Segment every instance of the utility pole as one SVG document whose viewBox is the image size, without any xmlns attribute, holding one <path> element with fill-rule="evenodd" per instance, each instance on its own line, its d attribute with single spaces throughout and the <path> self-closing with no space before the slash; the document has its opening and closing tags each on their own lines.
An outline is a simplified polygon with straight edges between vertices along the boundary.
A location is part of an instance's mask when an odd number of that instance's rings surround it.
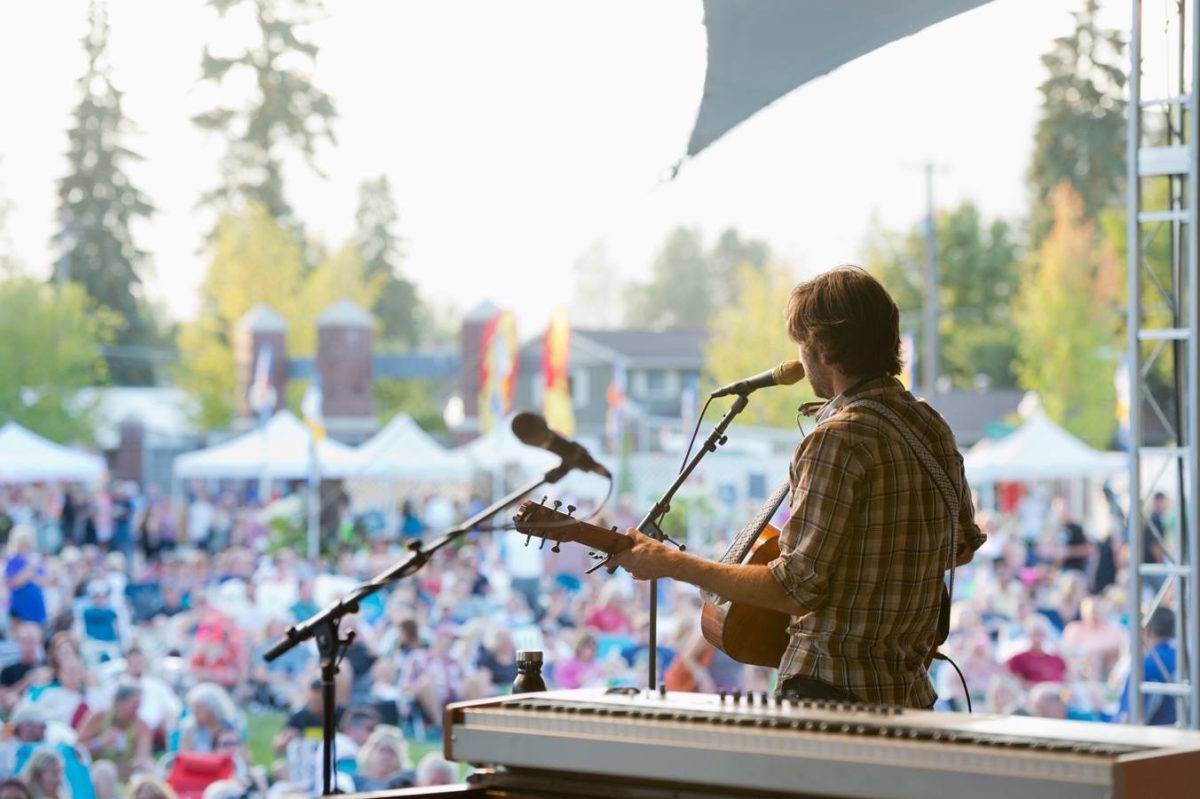
<svg viewBox="0 0 1200 799">
<path fill-rule="evenodd" d="M 933 174 L 935 168 L 933 162 L 926 162 L 924 166 L 927 210 L 925 221 L 926 259 L 924 289 L 924 322 L 923 326 L 924 352 L 921 358 L 923 393 L 931 397 L 936 391 L 939 366 L 938 361 L 939 342 L 938 331 L 939 308 L 938 303 L 938 256 L 934 212 L 933 193 Z"/>
</svg>

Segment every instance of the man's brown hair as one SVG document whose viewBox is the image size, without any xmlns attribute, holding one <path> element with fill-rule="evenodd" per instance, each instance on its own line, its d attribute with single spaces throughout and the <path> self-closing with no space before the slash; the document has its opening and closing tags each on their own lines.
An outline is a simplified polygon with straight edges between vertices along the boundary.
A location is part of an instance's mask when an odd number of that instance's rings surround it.
<svg viewBox="0 0 1200 799">
<path fill-rule="evenodd" d="M 786 323 L 789 337 L 798 344 L 819 349 L 848 376 L 867 377 L 882 375 L 899 375 L 901 370 L 898 306 L 881 283 L 860 267 L 844 264 L 798 285 L 792 290 L 786 309 Z"/>
</svg>

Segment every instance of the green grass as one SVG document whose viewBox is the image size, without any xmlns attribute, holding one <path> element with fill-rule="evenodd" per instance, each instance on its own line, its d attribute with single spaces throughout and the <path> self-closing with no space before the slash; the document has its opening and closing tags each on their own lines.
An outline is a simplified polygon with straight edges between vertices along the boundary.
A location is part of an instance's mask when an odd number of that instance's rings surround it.
<svg viewBox="0 0 1200 799">
<path fill-rule="evenodd" d="M 279 712 L 262 712 L 247 715 L 247 750 L 250 754 L 253 763 L 261 765 L 269 765 L 275 758 L 273 747 L 273 740 L 275 736 L 282 728 L 287 718 L 286 714 Z"/>
<path fill-rule="evenodd" d="M 247 749 L 254 764 L 269 766 L 276 758 L 273 748 L 273 739 L 282 728 L 288 715 L 281 712 L 257 712 L 247 716 Z M 415 766 L 430 750 L 441 754 L 443 748 L 441 741 L 432 742 L 408 739 L 410 757 Z"/>
</svg>

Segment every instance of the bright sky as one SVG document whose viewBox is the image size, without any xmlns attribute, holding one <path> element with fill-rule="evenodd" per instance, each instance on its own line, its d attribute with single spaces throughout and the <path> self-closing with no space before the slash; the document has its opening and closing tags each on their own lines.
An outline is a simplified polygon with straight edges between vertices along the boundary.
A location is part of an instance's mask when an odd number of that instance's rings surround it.
<svg viewBox="0 0 1200 799">
<path fill-rule="evenodd" d="M 585 3 L 326 0 L 326 18 L 309 32 L 321 48 L 314 79 L 338 104 L 337 145 L 318 152 L 324 180 L 299 166 L 286 175 L 289 198 L 310 231 L 336 247 L 352 232 L 358 185 L 385 172 L 392 182 L 408 254 L 405 269 L 427 299 L 465 311 L 485 299 L 516 312 L 521 337 L 534 335 L 571 295 L 574 259 L 599 240 L 627 279 L 645 278 L 656 249 L 676 225 L 699 226 L 710 240 L 727 226 L 766 240 L 800 275 L 860 257 L 865 232 L 874 217 L 893 228 L 905 228 L 924 214 L 923 161 L 938 164 L 934 198 L 940 206 L 971 198 L 990 216 L 1017 216 L 1026 205 L 1024 183 L 1043 72 L 1038 57 L 1071 26 L 1070 14 L 1083 0 L 997 0 L 876 51 L 802 87 L 729 134 L 684 167 L 672 183 L 662 180 L 685 150 L 704 80 L 705 44 L 700 0 L 607 0 Z M 129 116 L 139 131 L 126 142 L 146 159 L 128 170 L 160 212 L 136 231 L 138 244 L 153 255 L 148 291 L 180 319 L 192 316 L 206 261 L 198 251 L 212 220 L 193 208 L 200 191 L 213 186 L 221 143 L 200 133 L 188 120 L 211 103 L 211 92 L 197 84 L 203 43 L 227 41 L 235 28 L 197 0 L 110 0 L 110 61 Z M 44 276 L 51 270 L 57 180 L 66 172 L 66 130 L 85 62 L 79 41 L 86 29 L 86 0 L 57 0 L 51 3 L 6 3 L 0 9 L 0 101 L 7 118 L 0 128 L 0 196 L 13 204 L 6 235 L 25 270 Z M 1113 0 L 1105 4 L 1105 24 L 1128 29 L 1129 3 Z"/>
</svg>

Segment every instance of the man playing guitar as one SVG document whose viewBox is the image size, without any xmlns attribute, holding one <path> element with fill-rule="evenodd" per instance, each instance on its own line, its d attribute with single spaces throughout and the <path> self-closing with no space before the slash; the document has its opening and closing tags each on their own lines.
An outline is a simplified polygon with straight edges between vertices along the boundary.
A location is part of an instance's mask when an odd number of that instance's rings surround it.
<svg viewBox="0 0 1200 799">
<path fill-rule="evenodd" d="M 813 429 L 796 447 L 790 468 L 791 514 L 779 537 L 780 556 L 766 564 L 714 562 L 671 548 L 631 527 L 632 548 L 613 554 L 612 561 L 640 580 L 667 577 L 688 582 L 725 599 L 782 612 L 791 618 L 788 643 L 779 665 L 779 689 L 784 695 L 930 708 L 937 698 L 925 664 L 935 645 L 945 571 L 968 562 L 986 539 L 974 521 L 974 510 L 953 433 L 938 412 L 906 390 L 896 378 L 901 369 L 898 307 L 883 286 L 861 268 L 842 266 L 795 286 L 786 307 L 786 327 L 816 395 L 826 400 Z"/>
</svg>

